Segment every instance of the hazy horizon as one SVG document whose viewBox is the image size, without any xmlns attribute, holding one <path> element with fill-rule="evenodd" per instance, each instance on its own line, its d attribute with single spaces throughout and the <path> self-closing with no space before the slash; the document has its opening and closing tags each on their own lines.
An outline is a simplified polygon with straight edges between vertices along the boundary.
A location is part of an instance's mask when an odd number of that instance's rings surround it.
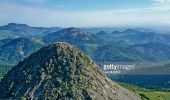
<svg viewBox="0 0 170 100">
<path fill-rule="evenodd" d="M 143 1 L 135 0 L 122 0 L 117 1 L 109 0 L 103 2 L 102 0 L 88 0 L 84 1 L 76 0 L 64 1 L 54 0 L 56 1 L 50 0 L 1 0 L 0 3 L 0 13 L 1 11 L 0 20 L 0 25 L 5 25 L 8 23 L 20 23 L 27 24 L 31 26 L 35 26 L 52 27 L 56 26 L 63 27 L 101 27 L 134 26 L 141 26 L 164 25 L 170 25 L 170 20 L 169 22 L 170 14 L 170 0 L 141 0 Z"/>
</svg>

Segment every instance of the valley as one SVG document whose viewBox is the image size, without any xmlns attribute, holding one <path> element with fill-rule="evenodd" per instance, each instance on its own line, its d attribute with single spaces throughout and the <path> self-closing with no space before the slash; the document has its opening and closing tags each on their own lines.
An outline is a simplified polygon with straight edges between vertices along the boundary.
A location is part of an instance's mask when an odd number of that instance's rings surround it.
<svg viewBox="0 0 170 100">
<path fill-rule="evenodd" d="M 170 34 L 161 34 L 154 32 L 150 32 L 145 31 L 145 32 L 133 29 L 127 29 L 118 31 L 114 29 L 108 29 L 110 30 L 99 28 L 92 31 L 92 29 L 85 29 L 70 27 L 72 28 L 64 28 L 56 27 L 52 28 L 38 27 L 32 27 L 25 24 L 10 23 L 9 25 L 0 26 L 0 80 L 4 77 L 10 69 L 15 70 L 17 65 L 20 67 L 18 64 L 28 58 L 42 48 L 55 43 L 60 42 L 66 42 L 82 50 L 85 55 L 89 55 L 100 68 L 103 69 L 103 64 L 110 64 L 115 63 L 115 64 L 123 62 L 125 65 L 130 63 L 135 64 L 135 69 L 131 71 L 127 71 L 126 73 L 120 73 L 120 75 L 110 74 L 107 76 L 114 81 L 120 82 L 126 84 L 133 84 L 125 87 L 135 92 L 136 94 L 144 96 L 145 100 L 145 96 L 151 98 L 151 100 L 154 100 L 154 97 L 159 96 L 160 100 L 164 100 L 164 98 L 169 98 L 168 95 L 170 93 L 164 93 L 164 91 L 169 91 L 170 87 L 169 81 L 170 53 Z M 136 86 L 148 89 L 148 91 L 143 90 L 139 90 L 134 86 Z M 150 91 L 151 88 L 154 91 Z M 96 31 L 93 33 L 91 32 Z"/>
</svg>

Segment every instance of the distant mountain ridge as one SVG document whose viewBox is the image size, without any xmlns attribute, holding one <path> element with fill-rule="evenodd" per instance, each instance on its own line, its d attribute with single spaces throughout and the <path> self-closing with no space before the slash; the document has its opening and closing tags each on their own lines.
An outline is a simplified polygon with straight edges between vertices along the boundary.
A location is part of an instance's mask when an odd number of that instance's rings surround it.
<svg viewBox="0 0 170 100">
<path fill-rule="evenodd" d="M 52 43 L 62 41 L 76 44 L 83 43 L 96 43 L 101 41 L 93 34 L 85 31 L 78 28 L 71 27 L 69 28 L 63 29 L 63 30 L 52 33 L 44 37 L 43 38 L 44 41 L 48 43 Z"/>
<path fill-rule="evenodd" d="M 103 37 L 100 35 L 100 32 L 96 34 L 97 36 L 98 37 L 103 40 L 109 41 L 120 42 L 124 42 L 126 44 L 134 44 L 149 43 L 154 43 L 152 42 L 159 43 L 164 43 L 169 44 L 170 42 L 170 34 L 160 34 L 152 32 L 144 32 L 132 29 L 125 29 L 127 30 L 120 32 L 122 31 L 115 31 L 111 33 L 104 34 Z"/>
<path fill-rule="evenodd" d="M 139 44 L 130 46 L 131 49 L 132 47 L 132 49 L 142 53 L 144 53 L 148 55 L 148 57 L 152 59 L 153 58 L 159 60 L 157 61 L 162 60 L 163 61 L 164 59 L 164 62 L 167 58 L 167 60 L 170 59 L 170 44 L 156 43 L 147 43 L 145 44 Z"/>
<path fill-rule="evenodd" d="M 147 66 L 151 66 L 152 62 L 155 64 L 160 62 L 161 64 L 169 63 L 170 59 L 170 34 L 164 34 L 162 31 L 161 34 L 151 30 L 135 29 L 136 28 L 122 29 L 124 28 L 118 30 L 110 28 L 109 29 L 105 28 L 104 29 L 100 28 L 73 28 L 75 27 L 67 28 L 62 28 L 54 27 L 50 28 L 40 27 L 34 27 L 24 24 L 11 23 L 7 25 L 0 26 L 0 63 L 3 67 L 0 71 L 4 71 L 2 77 L 10 69 L 19 62 L 30 55 L 30 54 L 34 53 L 39 49 L 50 44 L 58 42 L 67 42 L 82 50 L 86 54 L 90 56 L 99 66 L 106 63 L 129 62 L 129 63 L 144 62 L 140 66 L 140 68 L 145 67 L 138 71 L 143 71 L 150 72 L 151 69 L 153 73 L 155 73 L 160 70 L 160 72 L 164 73 L 168 73 L 169 69 L 169 64 L 165 65 L 165 67 L 160 66 L 145 68 Z M 157 82 L 163 86 L 169 86 L 169 78 L 165 78 L 166 83 L 164 80 L 165 79 L 160 76 L 152 78 L 152 75 L 150 79 L 154 81 L 149 84 L 149 87 L 155 86 L 153 83 L 157 84 Z M 134 83 L 141 82 L 145 82 L 145 85 L 148 86 L 148 80 L 147 76 L 142 76 L 138 77 L 131 77 L 129 79 L 125 77 L 121 79 L 124 81 L 132 81 Z M 137 79 L 137 81 L 134 81 L 131 79 Z M 146 63 L 151 61 L 151 64 Z M 138 66 L 136 64 L 136 69 Z M 170 76 L 165 76 L 168 77 Z M 159 79 L 161 80 L 156 80 Z"/>
<path fill-rule="evenodd" d="M 21 36 L 27 38 L 43 37 L 44 36 L 48 34 L 62 29 L 63 28 L 55 27 L 50 28 L 38 27 L 32 27 L 25 24 L 11 23 L 7 24 L 9 25 L 0 26 L 0 34 L 1 32 L 3 33 L 7 33 L 5 34 L 12 35 Z M 1 37 L 1 33 L 0 35 Z"/>
<path fill-rule="evenodd" d="M 84 30 L 77 28 L 72 27 L 68 28 L 62 29 L 61 30 L 50 33 L 49 34 L 42 37 L 32 39 L 32 38 L 26 39 L 33 42 L 36 44 L 32 44 L 33 48 L 41 48 L 41 47 L 52 43 L 59 42 L 67 42 L 79 48 L 84 52 L 92 57 L 95 61 L 100 62 L 120 62 L 149 61 L 169 61 L 169 41 L 168 43 L 170 36 L 167 34 L 158 34 L 151 32 L 141 32 L 137 30 L 131 29 L 125 29 L 127 30 L 121 32 L 119 31 L 115 31 L 111 33 L 108 33 L 104 31 L 100 31 L 100 32 L 96 34 L 88 32 Z M 14 54 L 12 53 L 18 54 L 18 53 L 20 49 L 13 48 L 11 51 L 7 50 L 2 46 L 5 45 L 10 45 L 6 42 L 19 38 L 19 37 L 22 38 L 22 35 L 18 37 L 13 38 L 8 38 L 0 40 L 1 57 L 1 61 L 8 61 L 13 63 L 16 62 L 15 63 L 21 60 L 26 56 L 14 58 L 16 57 L 12 55 Z M 10 23 L 12 24 L 6 25 L 9 27 L 17 25 L 17 27 L 30 27 L 30 26 L 23 24 L 16 24 Z M 27 53 L 23 53 L 27 55 L 28 55 L 34 51 L 35 49 L 32 51 L 31 49 L 27 49 Z M 45 28 L 37 27 L 33 27 L 39 29 L 43 29 Z M 13 41 L 10 43 L 14 44 L 17 43 Z M 10 60 L 11 56 L 14 61 Z M 21 29 L 24 30 L 26 29 Z M 34 45 L 37 44 L 39 45 Z"/>
</svg>

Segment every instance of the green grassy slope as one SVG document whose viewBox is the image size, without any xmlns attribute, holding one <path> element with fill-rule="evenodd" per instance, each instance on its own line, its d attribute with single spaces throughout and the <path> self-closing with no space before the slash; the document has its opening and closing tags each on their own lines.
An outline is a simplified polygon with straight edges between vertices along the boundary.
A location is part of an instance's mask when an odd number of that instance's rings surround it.
<svg viewBox="0 0 170 100">
<path fill-rule="evenodd" d="M 123 83 L 120 83 L 120 86 L 121 84 L 124 88 L 125 87 L 134 92 L 137 94 L 139 94 L 141 96 L 142 100 L 170 100 L 170 92 L 159 91 L 151 90 L 147 89 L 132 85 Z"/>
</svg>

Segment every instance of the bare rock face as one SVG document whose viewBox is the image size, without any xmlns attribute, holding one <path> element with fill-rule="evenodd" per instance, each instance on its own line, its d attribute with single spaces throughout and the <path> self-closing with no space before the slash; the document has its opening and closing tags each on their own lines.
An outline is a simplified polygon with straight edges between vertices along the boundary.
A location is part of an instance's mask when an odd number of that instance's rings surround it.
<svg viewBox="0 0 170 100">
<path fill-rule="evenodd" d="M 16 66 L 12 68 L 2 80 L 0 83 L 0 99 L 26 99 L 51 100 L 55 99 L 60 100 L 94 100 L 92 99 L 101 100 L 139 100 L 140 98 L 136 95 L 130 91 L 122 87 L 108 79 L 99 69 L 97 65 L 87 56 L 83 54 L 80 50 L 66 43 L 57 43 L 44 47 L 37 52 L 31 55 L 25 59 Z"/>
</svg>

